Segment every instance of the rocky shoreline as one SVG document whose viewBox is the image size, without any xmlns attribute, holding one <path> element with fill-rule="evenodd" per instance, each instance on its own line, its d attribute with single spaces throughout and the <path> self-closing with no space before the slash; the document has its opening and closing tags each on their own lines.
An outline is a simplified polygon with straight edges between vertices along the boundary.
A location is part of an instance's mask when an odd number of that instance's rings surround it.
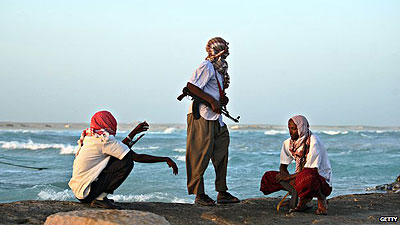
<svg viewBox="0 0 400 225">
<path fill-rule="evenodd" d="M 278 198 L 267 198 L 247 199 L 238 204 L 228 205 L 219 205 L 215 207 L 207 207 L 189 204 L 176 203 L 142 202 L 118 203 L 123 209 L 145 211 L 153 213 L 165 217 L 170 224 L 182 225 L 193 224 L 292 224 L 382 224 L 379 220 L 381 216 L 400 216 L 400 193 L 374 193 L 370 194 L 356 194 L 340 196 L 329 199 L 329 215 L 325 216 L 318 216 L 314 214 L 316 207 L 316 201 L 313 202 L 314 208 L 310 211 L 301 213 L 297 212 L 293 213 L 288 213 L 286 208 L 282 208 L 280 212 L 276 212 L 276 206 L 280 199 Z M 76 202 L 68 201 L 43 201 L 32 200 L 0 204 L 0 224 L 43 224 L 48 216 L 60 212 L 93 209 L 87 205 Z"/>
</svg>

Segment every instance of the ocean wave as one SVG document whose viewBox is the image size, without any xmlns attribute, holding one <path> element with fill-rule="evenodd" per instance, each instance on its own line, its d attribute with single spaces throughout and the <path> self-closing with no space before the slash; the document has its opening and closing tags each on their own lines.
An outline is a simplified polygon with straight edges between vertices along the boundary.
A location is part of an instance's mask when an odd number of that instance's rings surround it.
<svg viewBox="0 0 400 225">
<path fill-rule="evenodd" d="M 9 133 L 20 134 L 18 133 L 27 134 L 59 134 L 66 135 L 64 134 L 73 135 L 80 135 L 81 131 L 79 130 L 28 130 L 19 129 L 15 130 L 0 130 L 0 134 L 3 133 Z"/>
<path fill-rule="evenodd" d="M 110 198 L 114 199 L 115 201 L 122 202 L 137 202 L 156 201 L 168 202 L 177 203 L 191 203 L 191 201 L 187 199 L 179 198 L 175 196 L 169 196 L 169 194 L 160 192 L 156 192 L 149 194 L 129 195 L 110 195 L 109 199 Z"/>
<path fill-rule="evenodd" d="M 74 199 L 74 195 L 72 191 L 68 189 L 63 190 L 58 192 L 52 189 L 48 188 L 42 190 L 37 194 L 38 198 L 38 200 L 56 200 L 63 201 L 71 199 Z"/>
<path fill-rule="evenodd" d="M 177 129 L 173 127 L 172 127 L 165 129 L 163 132 L 163 133 L 168 134 L 170 134 L 176 132 Z"/>
<path fill-rule="evenodd" d="M 43 130 L 1 130 L 0 133 L 31 133 L 36 134 L 46 132 Z"/>
<path fill-rule="evenodd" d="M 146 147 L 132 147 L 133 150 L 155 150 L 160 148 L 160 146 L 150 146 Z"/>
<path fill-rule="evenodd" d="M 35 143 L 31 140 L 27 140 L 29 141 L 24 143 L 23 142 L 13 141 L 10 142 L 0 141 L 0 147 L 4 149 L 22 149 L 35 150 L 56 149 L 60 149 L 60 154 L 75 154 L 77 148 L 76 146 L 61 144 L 51 144 Z"/>
<path fill-rule="evenodd" d="M 341 134 L 345 135 L 343 134 L 348 134 L 348 131 L 338 131 L 328 130 L 326 131 L 320 131 L 323 133 L 329 135 L 336 135 Z"/>
<path fill-rule="evenodd" d="M 186 160 L 186 156 L 182 156 L 176 155 L 178 156 L 172 156 L 177 159 L 176 160 L 182 161 L 185 162 Z"/>
<path fill-rule="evenodd" d="M 187 149 L 181 148 L 177 148 L 173 149 L 173 151 L 182 153 L 187 151 L 185 150 Z"/>
<path fill-rule="evenodd" d="M 266 135 L 273 135 L 282 134 L 286 134 L 289 132 L 282 130 L 268 130 L 263 133 Z"/>
<path fill-rule="evenodd" d="M 396 133 L 400 132 L 400 130 L 375 130 L 377 131 L 373 131 L 378 134 L 387 133 Z"/>
</svg>

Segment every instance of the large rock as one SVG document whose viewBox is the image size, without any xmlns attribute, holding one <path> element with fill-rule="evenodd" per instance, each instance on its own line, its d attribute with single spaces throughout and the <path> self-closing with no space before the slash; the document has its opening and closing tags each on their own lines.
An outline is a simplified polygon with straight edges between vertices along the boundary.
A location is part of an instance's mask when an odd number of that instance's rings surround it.
<svg viewBox="0 0 400 225">
<path fill-rule="evenodd" d="M 139 225 L 152 224 L 167 225 L 171 224 L 163 217 L 153 213 L 134 210 L 81 210 L 83 211 L 78 211 L 62 212 L 51 215 L 46 219 L 45 225 L 93 225 L 97 224 L 108 225 L 113 225 L 128 224 Z"/>
</svg>

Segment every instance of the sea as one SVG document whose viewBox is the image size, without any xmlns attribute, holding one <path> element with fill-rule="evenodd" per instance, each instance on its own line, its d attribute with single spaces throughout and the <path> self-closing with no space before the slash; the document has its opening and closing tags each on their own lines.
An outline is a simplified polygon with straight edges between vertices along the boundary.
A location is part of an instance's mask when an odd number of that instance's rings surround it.
<svg viewBox="0 0 400 225">
<path fill-rule="evenodd" d="M 0 202 L 9 202 L 25 200 L 50 200 L 77 201 L 67 183 L 71 177 L 74 154 L 77 149 L 76 141 L 80 136 L 81 130 L 62 129 L 56 130 L 2 129 L 0 133 Z M 311 131 L 320 137 L 326 148 L 333 172 L 333 191 L 330 197 L 358 193 L 367 193 L 367 188 L 393 182 L 400 173 L 400 128 L 360 128 L 354 129 L 347 127 L 320 127 Z M 184 126 L 172 127 L 155 130 L 150 129 L 142 139 L 133 147 L 134 151 L 140 154 L 147 154 L 170 157 L 176 162 L 179 168 L 179 174 L 175 176 L 166 163 L 135 163 L 133 170 L 125 182 L 109 197 L 121 202 L 155 202 L 194 203 L 194 196 L 187 195 L 185 159 L 186 131 Z M 275 197 L 285 195 L 282 191 L 266 196 L 259 191 L 261 178 L 266 171 L 279 169 L 279 158 L 282 142 L 289 137 L 288 129 L 266 128 L 259 126 L 243 127 L 233 126 L 230 130 L 231 140 L 229 150 L 229 157 L 227 183 L 230 192 L 241 199 L 252 198 Z M 214 200 L 217 194 L 214 189 L 214 181 L 215 177 L 213 165 L 210 163 L 204 177 L 206 191 Z M 116 137 L 121 140 L 128 134 L 128 130 L 118 132 Z M 294 165 L 289 165 L 289 171 L 294 172 Z"/>
</svg>

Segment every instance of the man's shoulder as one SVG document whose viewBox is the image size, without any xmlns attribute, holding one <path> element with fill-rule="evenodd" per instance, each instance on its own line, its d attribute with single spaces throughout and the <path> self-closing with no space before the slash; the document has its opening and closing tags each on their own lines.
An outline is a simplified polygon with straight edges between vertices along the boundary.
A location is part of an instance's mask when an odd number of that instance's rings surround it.
<svg viewBox="0 0 400 225">
<path fill-rule="evenodd" d="M 290 140 L 291 138 L 290 137 L 288 138 L 287 139 L 283 141 L 283 146 L 286 148 L 288 148 L 290 144 Z"/>
<path fill-rule="evenodd" d="M 310 137 L 310 142 L 311 146 L 314 142 L 316 144 L 319 143 L 317 144 L 321 143 L 320 139 L 316 134 L 312 133 Z"/>
<path fill-rule="evenodd" d="M 105 144 L 116 143 L 121 142 L 112 135 L 103 136 L 99 135 L 95 135 L 97 136 L 86 136 L 84 140 L 86 142 L 96 144 Z"/>
<path fill-rule="evenodd" d="M 111 135 L 110 134 L 106 140 L 107 143 L 124 144 L 119 140 L 114 137 L 116 136 Z"/>
<path fill-rule="evenodd" d="M 211 70 L 213 69 L 213 66 L 211 62 L 207 60 L 205 60 L 200 64 L 199 68 Z"/>
</svg>

